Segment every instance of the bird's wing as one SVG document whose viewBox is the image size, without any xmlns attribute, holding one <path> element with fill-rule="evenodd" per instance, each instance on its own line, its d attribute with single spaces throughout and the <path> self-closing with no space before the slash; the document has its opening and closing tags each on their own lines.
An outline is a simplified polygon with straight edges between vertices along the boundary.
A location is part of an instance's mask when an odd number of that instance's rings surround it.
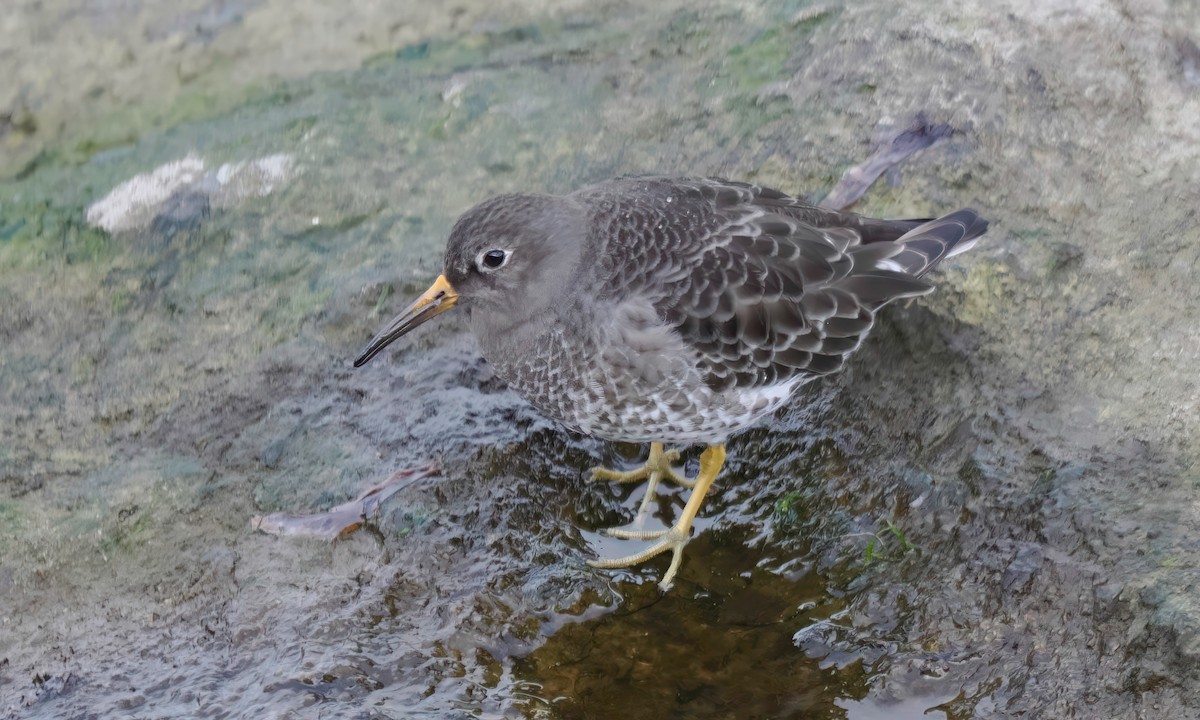
<svg viewBox="0 0 1200 720">
<path fill-rule="evenodd" d="M 608 245 L 598 256 L 610 295 L 648 297 L 662 320 L 675 328 L 687 344 L 695 349 L 707 384 L 715 390 L 761 387 L 836 372 L 872 327 L 876 310 L 894 299 L 926 294 L 933 286 L 920 277 L 938 262 L 983 233 L 987 226 L 973 210 L 962 210 L 932 221 L 884 221 L 821 209 L 767 188 L 718 180 L 675 180 L 663 178 L 632 178 L 615 181 L 629 187 L 609 187 L 593 201 L 610 204 L 595 215 L 602 220 L 594 241 Z"/>
</svg>

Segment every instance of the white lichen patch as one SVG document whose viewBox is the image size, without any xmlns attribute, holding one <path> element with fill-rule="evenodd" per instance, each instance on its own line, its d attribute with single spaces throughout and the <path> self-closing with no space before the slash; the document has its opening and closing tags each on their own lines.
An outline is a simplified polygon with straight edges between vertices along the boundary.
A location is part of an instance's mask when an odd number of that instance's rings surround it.
<svg viewBox="0 0 1200 720">
<path fill-rule="evenodd" d="M 276 154 L 245 162 L 227 163 L 219 167 L 215 172 L 216 187 L 212 199 L 214 207 L 228 207 L 246 198 L 267 196 L 272 193 L 278 185 L 291 177 L 294 164 L 291 156 L 284 154 Z"/>
<path fill-rule="evenodd" d="M 205 164 L 199 157 L 189 154 L 185 158 L 167 163 L 149 172 L 138 175 L 118 185 L 106 196 L 89 207 L 85 213 L 88 224 L 113 232 L 131 229 L 149 223 L 163 203 L 181 189 L 198 182 L 203 176 Z"/>
<path fill-rule="evenodd" d="M 242 162 L 227 163 L 209 171 L 204 160 L 192 153 L 182 159 L 169 162 L 149 172 L 140 174 L 116 186 L 103 198 L 92 204 L 86 211 L 86 219 L 89 224 L 113 233 L 148 227 L 170 199 L 182 192 L 201 193 L 208 196 L 210 207 L 218 209 L 231 207 L 245 199 L 269 195 L 294 175 L 295 163 L 290 155 L 276 154 Z"/>
</svg>

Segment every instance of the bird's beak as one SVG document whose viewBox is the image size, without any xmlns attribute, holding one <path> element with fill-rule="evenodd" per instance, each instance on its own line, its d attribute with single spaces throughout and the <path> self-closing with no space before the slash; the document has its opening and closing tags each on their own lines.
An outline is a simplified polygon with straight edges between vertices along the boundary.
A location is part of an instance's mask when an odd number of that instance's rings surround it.
<svg viewBox="0 0 1200 720">
<path fill-rule="evenodd" d="M 406 309 L 395 317 L 381 332 L 376 335 L 354 361 L 354 367 L 361 367 L 392 342 L 416 327 L 455 306 L 460 297 L 444 275 L 440 275 L 430 288 Z"/>
</svg>

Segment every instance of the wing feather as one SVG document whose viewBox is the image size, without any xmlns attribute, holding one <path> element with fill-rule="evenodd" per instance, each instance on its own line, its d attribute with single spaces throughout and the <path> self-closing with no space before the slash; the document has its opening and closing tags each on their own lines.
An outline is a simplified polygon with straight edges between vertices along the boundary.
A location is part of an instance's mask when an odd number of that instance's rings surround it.
<svg viewBox="0 0 1200 720">
<path fill-rule="evenodd" d="M 696 353 L 696 361 L 711 389 L 760 388 L 781 382 L 800 381 L 839 370 L 873 326 L 876 311 L 893 300 L 925 294 L 934 287 L 922 277 L 945 258 L 961 252 L 987 230 L 987 224 L 974 210 L 963 209 L 932 220 L 879 220 L 827 210 L 768 188 L 714 179 L 624 178 L 594 190 L 601 222 L 593 241 L 608 251 L 598 253 L 607 293 L 617 297 L 648 297 L 657 313 Z"/>
</svg>

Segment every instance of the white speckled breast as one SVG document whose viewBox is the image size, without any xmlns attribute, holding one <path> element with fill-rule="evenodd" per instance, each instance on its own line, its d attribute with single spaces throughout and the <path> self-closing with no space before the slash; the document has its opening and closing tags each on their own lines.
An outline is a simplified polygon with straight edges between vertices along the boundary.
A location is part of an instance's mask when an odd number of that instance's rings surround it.
<svg viewBox="0 0 1200 720">
<path fill-rule="evenodd" d="M 593 316 L 593 322 L 577 326 L 555 320 L 541 325 L 541 331 L 521 338 L 520 334 L 493 334 L 481 348 L 485 358 L 495 366 L 498 375 L 546 416 L 586 434 L 614 441 L 686 443 L 718 442 L 782 406 L 805 378 L 794 378 L 774 386 L 714 391 L 704 383 L 695 351 L 646 306 L 628 302 Z"/>
</svg>

